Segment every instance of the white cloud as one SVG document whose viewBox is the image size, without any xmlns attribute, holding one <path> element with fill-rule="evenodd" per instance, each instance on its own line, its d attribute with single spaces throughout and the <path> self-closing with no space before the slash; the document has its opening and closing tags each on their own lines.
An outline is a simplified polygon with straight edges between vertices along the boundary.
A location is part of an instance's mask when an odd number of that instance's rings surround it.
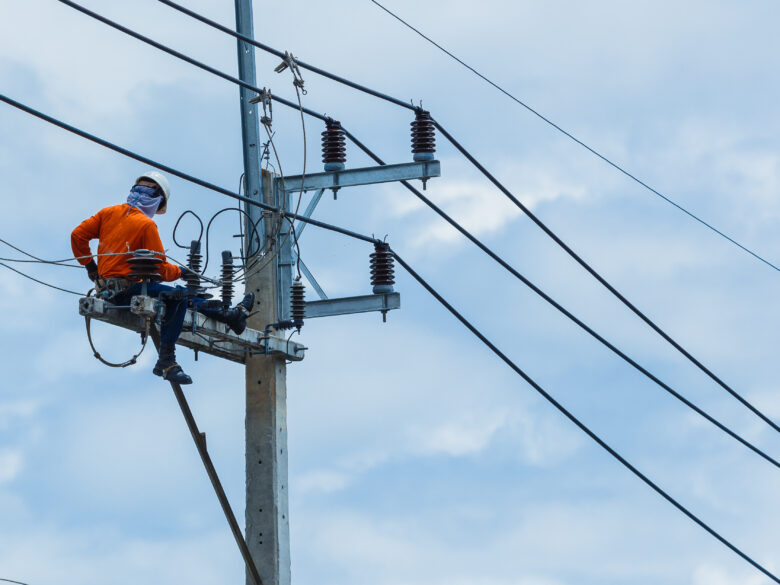
<svg viewBox="0 0 780 585">
<path fill-rule="evenodd" d="M 202 84 L 207 74 L 70 8 L 58 3 L 49 3 L 42 18 L 40 2 L 5 3 L 0 28 L 0 59 L 19 64 L 35 75 L 44 90 L 45 98 L 57 105 L 57 109 L 67 117 L 75 113 L 102 117 L 116 124 L 125 124 L 132 119 L 132 112 L 144 98 L 144 92 L 153 87 L 184 85 L 197 85 L 200 91 L 213 91 L 216 84 Z M 145 3 L 143 15 L 137 7 L 118 2 L 93 2 L 95 11 L 170 46 L 180 45 L 188 36 L 199 32 L 198 41 L 187 51 L 202 60 L 208 60 L 208 53 L 219 57 L 210 59 L 213 66 L 230 68 L 219 62 L 229 57 L 232 65 L 235 47 L 222 42 L 222 37 L 211 33 L 203 34 L 204 29 L 189 19 L 167 8 L 162 10 L 152 2 Z M 35 22 L 37 50 L 20 50 L 28 44 L 28 29 L 19 23 Z"/>
<path fill-rule="evenodd" d="M 738 575 L 733 572 L 726 571 L 721 567 L 713 565 L 701 565 L 695 569 L 692 581 L 692 585 L 763 585 L 771 582 L 769 578 L 761 574 L 751 571 L 741 571 Z"/>
<path fill-rule="evenodd" d="M 477 454 L 485 448 L 498 430 L 504 425 L 506 418 L 505 414 L 499 414 L 489 417 L 476 419 L 471 417 L 459 420 L 449 420 L 430 429 L 419 430 L 413 433 L 411 448 L 425 455 L 433 455 L 442 454 L 452 456 L 460 456 Z"/>
<path fill-rule="evenodd" d="M 475 236 L 482 237 L 506 232 L 511 224 L 525 214 L 487 179 L 472 169 L 463 166 L 458 159 L 444 159 L 442 163 L 442 178 L 432 179 L 423 194 Z M 496 176 L 523 205 L 533 211 L 542 205 L 565 199 L 578 200 L 593 195 L 586 187 L 595 170 L 588 165 L 573 164 L 564 160 L 546 160 L 532 153 L 521 160 L 503 159 L 491 165 Z M 405 241 L 419 247 L 434 244 L 450 245 L 464 239 L 457 231 L 432 211 L 419 199 L 397 187 L 387 186 L 381 206 L 382 213 L 410 223 Z"/>
<path fill-rule="evenodd" d="M 330 493 L 344 489 L 350 482 L 350 477 L 348 474 L 329 470 L 313 470 L 302 474 L 293 480 L 294 489 L 302 494 L 313 493 Z"/>
<path fill-rule="evenodd" d="M 23 463 L 23 457 L 21 452 L 17 450 L 13 450 L 7 448 L 0 450 L 0 484 L 8 483 L 12 481 L 18 476 L 21 471 Z"/>
<path fill-rule="evenodd" d="M 478 237 L 500 232 L 522 215 L 522 211 L 486 179 L 456 179 L 445 178 L 432 181 L 425 195 L 462 225 L 466 229 Z M 519 188 L 512 192 L 528 209 L 535 210 L 540 204 L 551 202 L 564 197 L 577 199 L 586 196 L 586 188 L 556 177 L 557 171 L 552 168 L 542 168 L 526 163 L 514 166 L 504 165 L 510 178 L 504 180 L 506 184 L 520 184 Z M 461 239 L 460 233 L 437 216 L 432 216 L 422 201 L 409 197 L 400 198 L 387 196 L 390 213 L 397 218 L 408 219 L 422 213 L 431 218 L 416 230 L 411 242 L 417 247 L 429 244 L 450 244 Z"/>
<path fill-rule="evenodd" d="M 31 583 L 57 583 L 63 585 L 99 585 L 109 581 L 118 585 L 130 585 L 138 582 L 204 585 L 217 582 L 237 582 L 243 578 L 243 565 L 228 530 L 164 537 L 132 537 L 107 527 L 83 531 L 36 525 L 20 528 L 14 535 L 0 534 L 0 564 L 4 577 Z"/>
<path fill-rule="evenodd" d="M 8 429 L 14 422 L 28 419 L 37 414 L 41 406 L 41 401 L 36 399 L 25 399 L 23 400 L 11 400 L 0 403 L 0 431 Z"/>
<path fill-rule="evenodd" d="M 97 372 L 104 367 L 92 355 L 85 329 L 75 328 L 61 329 L 48 338 L 39 355 L 35 357 L 36 366 L 42 379 L 49 382 L 69 378 L 75 375 L 82 376 Z M 129 358 L 136 352 L 137 348 L 131 350 L 127 338 L 127 334 L 102 323 L 92 322 L 93 340 L 98 350 L 106 360 L 119 362 Z M 77 308 L 74 303 L 73 312 L 78 320 L 84 319 L 76 314 Z M 117 337 L 123 338 L 124 343 L 117 341 Z"/>
</svg>

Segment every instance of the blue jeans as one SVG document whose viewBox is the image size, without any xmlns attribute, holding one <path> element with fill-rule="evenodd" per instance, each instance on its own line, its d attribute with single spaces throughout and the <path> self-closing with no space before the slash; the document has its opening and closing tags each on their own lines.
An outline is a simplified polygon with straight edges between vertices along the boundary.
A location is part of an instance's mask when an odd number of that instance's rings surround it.
<svg viewBox="0 0 780 585">
<path fill-rule="evenodd" d="M 207 300 L 199 297 L 186 297 L 182 295 L 170 295 L 164 294 L 176 291 L 186 291 L 185 287 L 179 286 L 172 286 L 154 282 L 150 282 L 147 286 L 147 296 L 157 298 L 162 296 L 165 307 L 165 312 L 161 325 L 160 344 L 175 344 L 182 330 L 188 304 L 201 313 L 214 318 L 224 317 L 221 309 L 200 307 Z M 142 294 L 142 283 L 134 283 L 130 288 L 115 298 L 114 302 L 118 304 L 128 304 L 132 296 Z"/>
</svg>

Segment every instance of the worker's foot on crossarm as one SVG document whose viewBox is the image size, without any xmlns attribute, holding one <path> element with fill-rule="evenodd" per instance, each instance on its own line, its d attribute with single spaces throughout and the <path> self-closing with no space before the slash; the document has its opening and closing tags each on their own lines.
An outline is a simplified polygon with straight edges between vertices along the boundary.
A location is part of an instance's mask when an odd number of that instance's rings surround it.
<svg viewBox="0 0 780 585">
<path fill-rule="evenodd" d="M 247 292 L 244 296 L 241 302 L 237 306 L 236 308 L 240 308 L 245 311 L 248 315 L 251 311 L 254 305 L 255 300 L 255 296 L 253 292 Z"/>
<path fill-rule="evenodd" d="M 226 322 L 232 331 L 240 335 L 246 328 L 248 317 L 254 304 L 255 298 L 254 293 L 250 292 L 244 295 L 244 297 L 240 303 L 226 313 Z"/>
<path fill-rule="evenodd" d="M 184 372 L 179 365 L 175 363 L 164 368 L 158 368 L 156 365 L 153 371 L 154 374 L 160 376 L 164 379 L 182 385 L 192 384 L 192 378 Z"/>
<path fill-rule="evenodd" d="M 191 377 L 184 373 L 181 367 L 176 363 L 175 352 L 175 344 L 164 343 L 160 345 L 159 352 L 159 358 L 153 370 L 154 374 L 161 377 L 166 380 L 184 385 L 193 383 Z"/>
</svg>

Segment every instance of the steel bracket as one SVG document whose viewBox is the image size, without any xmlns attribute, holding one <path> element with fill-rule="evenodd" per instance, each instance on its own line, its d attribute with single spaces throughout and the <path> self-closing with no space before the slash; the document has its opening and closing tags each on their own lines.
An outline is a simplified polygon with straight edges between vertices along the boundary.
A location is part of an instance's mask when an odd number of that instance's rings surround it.
<svg viewBox="0 0 780 585">
<path fill-rule="evenodd" d="M 335 298 L 305 302 L 305 318 L 313 318 L 360 313 L 378 311 L 384 314 L 388 311 L 400 308 L 400 292 L 388 293 L 349 297 Z"/>
<path fill-rule="evenodd" d="M 425 181 L 441 175 L 439 161 L 434 160 L 419 162 L 385 165 L 311 174 L 284 177 L 283 188 L 286 192 L 292 192 L 325 189 L 337 189 L 346 187 L 418 179 Z M 282 183 L 281 178 L 277 182 Z"/>
</svg>

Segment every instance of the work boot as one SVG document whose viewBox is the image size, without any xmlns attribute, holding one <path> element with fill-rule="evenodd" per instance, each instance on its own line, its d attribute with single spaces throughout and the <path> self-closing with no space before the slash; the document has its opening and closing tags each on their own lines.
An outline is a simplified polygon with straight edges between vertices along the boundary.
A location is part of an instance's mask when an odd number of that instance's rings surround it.
<svg viewBox="0 0 780 585">
<path fill-rule="evenodd" d="M 247 323 L 247 319 L 254 305 L 255 297 L 254 293 L 250 292 L 245 294 L 244 299 L 234 307 L 228 310 L 225 314 L 225 322 L 235 333 L 239 335 L 246 329 Z"/>
<path fill-rule="evenodd" d="M 156 376 L 161 376 L 163 379 L 183 385 L 192 383 L 191 377 L 184 373 L 181 367 L 176 363 L 175 352 L 175 344 L 160 344 L 158 361 L 154 367 L 153 372 Z"/>
</svg>

